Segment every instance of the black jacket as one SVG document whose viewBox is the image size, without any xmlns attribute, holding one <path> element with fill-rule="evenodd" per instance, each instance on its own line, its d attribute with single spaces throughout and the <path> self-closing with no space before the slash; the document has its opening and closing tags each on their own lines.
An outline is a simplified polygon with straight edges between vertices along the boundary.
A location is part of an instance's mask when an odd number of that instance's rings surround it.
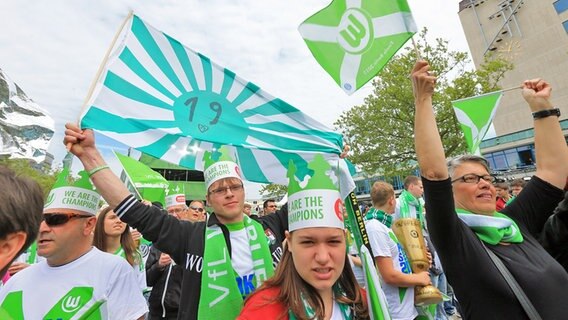
<svg viewBox="0 0 568 320">
<path fill-rule="evenodd" d="M 168 253 L 175 262 L 183 267 L 183 275 L 180 307 L 177 319 L 199 319 L 197 315 L 200 295 L 203 264 L 204 242 L 206 223 L 210 225 L 219 225 L 224 235 L 229 254 L 231 251 L 231 247 L 229 231 L 224 225 L 220 223 L 213 212 L 207 222 L 200 222 L 194 223 L 180 220 L 153 206 L 147 206 L 137 201 L 132 195 L 122 201 L 114 210 L 121 220 L 140 231 L 145 239 L 152 241 L 154 246 L 163 252 Z M 274 214 L 261 217 L 256 221 L 262 224 L 265 230 L 265 234 L 270 241 L 269 246 L 275 267 L 282 257 L 282 243 L 285 231 L 288 227 L 287 208 L 283 209 Z"/>
<path fill-rule="evenodd" d="M 158 263 L 162 252 L 155 247 L 151 247 L 148 259 L 146 263 L 146 278 L 147 284 L 152 290 L 148 301 L 149 305 L 149 315 L 159 317 L 170 319 L 176 319 L 179 307 L 181 294 L 181 287 L 183 275 L 183 267 L 173 263 L 163 268 L 160 267 Z"/>
<path fill-rule="evenodd" d="M 543 247 L 568 271 L 568 192 L 567 192 L 563 201 L 561 201 L 555 210 L 553 215 L 549 217 L 545 224 L 539 240 Z"/>
</svg>

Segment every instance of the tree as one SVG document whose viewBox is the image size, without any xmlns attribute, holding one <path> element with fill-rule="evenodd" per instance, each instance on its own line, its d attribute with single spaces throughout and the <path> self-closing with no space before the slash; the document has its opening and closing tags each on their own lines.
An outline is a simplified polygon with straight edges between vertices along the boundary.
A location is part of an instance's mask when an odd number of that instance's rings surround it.
<svg viewBox="0 0 568 320">
<path fill-rule="evenodd" d="M 287 186 L 278 184 L 265 184 L 267 185 L 263 185 L 259 191 L 262 194 L 268 196 L 274 196 L 274 197 L 283 195 L 287 193 Z"/>
<path fill-rule="evenodd" d="M 368 173 L 389 176 L 409 174 L 417 165 L 413 139 L 414 117 L 414 99 L 409 75 L 416 60 L 416 51 L 408 47 L 401 54 L 392 59 L 373 82 L 374 90 L 364 101 L 363 105 L 355 106 L 341 114 L 334 124 L 344 135 L 352 150 L 352 154 L 349 159 Z M 423 29 L 417 42 L 417 49 L 423 58 L 429 62 L 432 70 L 438 77 L 433 101 L 440 133 L 447 157 L 465 152 L 466 144 L 451 105 L 451 101 L 498 90 L 498 81 L 502 79 L 506 71 L 513 69 L 512 64 L 502 58 L 487 59 L 478 71 L 465 70 L 469 60 L 467 52 L 450 51 L 447 46 L 448 42 L 438 38 L 433 45 L 426 41 L 427 29 Z"/>
<path fill-rule="evenodd" d="M 49 173 L 45 173 L 35 169 L 30 165 L 30 160 L 24 159 L 16 159 L 0 158 L 0 166 L 5 166 L 9 168 L 13 171 L 18 175 L 27 177 L 32 179 L 36 181 L 40 186 L 44 192 L 44 196 L 48 195 L 56 180 L 58 174 L 61 170 L 57 170 Z"/>
</svg>

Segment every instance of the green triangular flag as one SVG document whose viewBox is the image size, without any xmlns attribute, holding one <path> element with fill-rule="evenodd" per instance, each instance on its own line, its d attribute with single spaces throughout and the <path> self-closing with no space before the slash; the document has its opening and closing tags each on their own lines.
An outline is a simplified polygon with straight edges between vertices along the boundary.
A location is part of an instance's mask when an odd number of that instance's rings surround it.
<svg viewBox="0 0 568 320">
<path fill-rule="evenodd" d="M 468 153 L 480 155 L 480 143 L 485 136 L 492 122 L 501 98 L 503 94 L 502 91 L 498 91 L 477 96 L 454 101 L 452 103 L 455 113 L 464 134 L 468 147 Z"/>
<path fill-rule="evenodd" d="M 361 87 L 381 71 L 388 62 L 413 34 L 418 31 L 406 0 L 383 0 L 353 1 L 335 0 L 325 8 L 308 18 L 299 26 L 299 30 L 308 47 L 318 62 L 347 94 L 351 94 Z"/>
</svg>

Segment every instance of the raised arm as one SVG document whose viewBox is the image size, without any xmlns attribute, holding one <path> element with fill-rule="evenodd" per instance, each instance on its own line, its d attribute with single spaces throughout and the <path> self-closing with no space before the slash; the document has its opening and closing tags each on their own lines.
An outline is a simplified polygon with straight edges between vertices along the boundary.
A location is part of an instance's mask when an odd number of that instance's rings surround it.
<svg viewBox="0 0 568 320">
<path fill-rule="evenodd" d="M 79 158 L 87 172 L 106 165 L 105 161 L 96 147 L 95 143 L 94 134 L 91 129 L 82 130 L 75 124 L 67 123 L 65 132 L 64 143 L 67 147 L 70 143 L 69 151 Z M 91 179 L 97 190 L 109 205 L 114 208 L 130 194 L 128 190 L 121 180 L 109 169 L 97 170 L 91 177 Z"/>
<path fill-rule="evenodd" d="M 415 101 L 415 126 L 414 130 L 415 144 L 415 150 L 422 176 L 429 180 L 444 180 L 448 178 L 448 171 L 446 166 L 444 150 L 437 126 L 432 103 L 432 97 L 436 81 L 436 76 L 430 75 L 428 71 L 430 67 L 426 61 L 418 61 L 413 68 L 411 76 L 412 78 Z"/>
<path fill-rule="evenodd" d="M 549 116 L 534 120 L 535 143 L 536 155 L 536 175 L 542 179 L 563 190 L 568 174 L 568 148 L 557 116 Z M 548 83 L 540 79 L 524 80 L 522 93 L 523 97 L 529 105 L 532 112 L 537 112 L 554 108 L 550 102 L 551 88 Z"/>
</svg>

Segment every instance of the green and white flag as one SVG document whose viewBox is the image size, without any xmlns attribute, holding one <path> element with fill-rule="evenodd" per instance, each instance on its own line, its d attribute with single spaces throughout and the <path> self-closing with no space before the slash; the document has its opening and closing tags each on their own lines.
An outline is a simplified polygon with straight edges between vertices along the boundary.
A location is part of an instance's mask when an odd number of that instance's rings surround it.
<svg viewBox="0 0 568 320">
<path fill-rule="evenodd" d="M 206 151 L 215 152 L 223 145 L 230 146 L 245 179 L 253 182 L 287 184 L 286 170 L 289 160 L 293 160 L 298 168 L 298 177 L 310 173 L 307 163 L 317 154 L 322 154 L 340 173 L 341 190 L 347 193 L 354 187 L 347 162 L 338 158 L 343 148 L 342 136 L 285 102 L 272 96 L 254 84 L 239 77 L 231 71 L 212 62 L 209 58 L 186 47 L 176 40 L 156 29 L 134 15 L 129 20 L 118 44 L 109 58 L 81 117 L 81 127 L 95 129 L 107 136 L 157 158 L 192 169 L 203 170 L 203 156 Z"/>
<path fill-rule="evenodd" d="M 131 192 L 133 191 L 143 199 L 151 201 L 157 201 L 163 204 L 165 203 L 165 190 L 169 188 L 169 182 L 161 175 L 146 165 L 132 158 L 113 151 L 123 168 L 124 175 L 121 175 L 121 180 L 123 180 Z"/>
<path fill-rule="evenodd" d="M 472 154 L 480 155 L 480 143 L 485 136 L 492 122 L 503 93 L 502 90 L 473 97 L 452 101 L 453 108 L 465 137 L 468 147 L 468 152 Z"/>
<path fill-rule="evenodd" d="M 307 45 L 318 62 L 347 94 L 351 94 L 361 87 L 381 71 L 388 62 L 405 43 L 410 38 L 418 31 L 406 0 L 335 0 L 325 8 L 310 17 L 299 26 L 299 30 Z"/>
</svg>

